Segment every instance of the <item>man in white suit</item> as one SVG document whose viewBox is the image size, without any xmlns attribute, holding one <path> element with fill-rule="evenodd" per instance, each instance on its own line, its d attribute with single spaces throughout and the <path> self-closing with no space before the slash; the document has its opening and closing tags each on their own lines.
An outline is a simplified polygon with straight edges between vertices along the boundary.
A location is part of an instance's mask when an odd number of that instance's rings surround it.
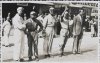
<svg viewBox="0 0 100 63">
<path fill-rule="evenodd" d="M 53 40 L 54 34 L 54 30 L 56 19 L 54 16 L 55 16 L 54 13 L 54 8 L 52 6 L 49 10 L 50 14 L 49 14 L 44 18 L 43 25 L 46 32 L 46 37 L 44 39 L 44 43 L 43 48 L 44 46 L 43 50 L 44 49 L 45 58 L 50 57 L 51 51 Z"/>
<path fill-rule="evenodd" d="M 24 32 L 25 28 L 26 28 L 24 24 L 24 21 L 22 17 L 23 12 L 24 8 L 22 7 L 18 7 L 17 9 L 17 13 L 14 17 L 13 19 L 14 31 L 14 46 L 13 59 L 17 61 L 21 61 L 20 62 L 24 61 L 23 57 L 24 51 L 24 34 L 25 36 Z"/>
</svg>

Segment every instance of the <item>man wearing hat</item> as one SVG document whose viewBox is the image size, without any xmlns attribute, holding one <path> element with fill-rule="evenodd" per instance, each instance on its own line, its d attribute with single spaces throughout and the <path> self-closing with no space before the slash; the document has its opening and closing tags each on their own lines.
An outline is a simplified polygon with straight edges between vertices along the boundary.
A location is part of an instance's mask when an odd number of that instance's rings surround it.
<svg viewBox="0 0 100 63">
<path fill-rule="evenodd" d="M 28 53 L 29 61 L 32 61 L 33 52 L 32 51 L 32 46 L 34 46 L 34 52 L 35 60 L 38 61 L 39 60 L 38 57 L 38 34 L 41 30 L 42 32 L 43 27 L 41 22 L 35 18 L 37 18 L 37 15 L 35 11 L 31 11 L 33 12 L 30 12 L 30 17 L 27 21 L 26 19 L 26 31 L 25 31 L 27 35 L 28 39 Z M 40 29 L 38 31 L 37 29 L 39 25 Z"/>
<path fill-rule="evenodd" d="M 24 8 L 22 7 L 18 7 L 17 9 L 17 13 L 13 18 L 12 23 L 13 21 L 14 31 L 14 48 L 13 59 L 17 61 L 24 61 L 23 57 L 24 51 L 24 34 L 25 36 L 24 31 L 26 26 L 24 25 L 24 21 L 22 17 L 23 12 Z"/>
<path fill-rule="evenodd" d="M 53 40 L 54 34 L 54 30 L 56 19 L 54 16 L 55 16 L 54 13 L 54 8 L 52 6 L 49 10 L 50 13 L 45 17 L 43 22 L 45 22 L 43 24 L 45 32 L 46 32 L 46 35 L 44 39 L 44 43 L 43 48 L 44 50 L 45 58 L 50 57 L 51 51 Z"/>
</svg>

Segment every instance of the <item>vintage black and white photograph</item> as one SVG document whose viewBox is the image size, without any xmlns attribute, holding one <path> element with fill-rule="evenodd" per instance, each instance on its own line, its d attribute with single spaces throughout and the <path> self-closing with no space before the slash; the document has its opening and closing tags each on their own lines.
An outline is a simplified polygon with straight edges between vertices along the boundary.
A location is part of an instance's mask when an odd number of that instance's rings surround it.
<svg viewBox="0 0 100 63">
<path fill-rule="evenodd" d="M 49 2 L 33 2 L 15 3 L 2 3 L 2 44 L 1 42 L 2 48 L 2 61 L 5 62 L 70 62 L 82 63 L 80 62 L 87 63 L 97 63 L 98 61 L 98 3 L 92 2 L 51 2 L 47 1 Z"/>
</svg>

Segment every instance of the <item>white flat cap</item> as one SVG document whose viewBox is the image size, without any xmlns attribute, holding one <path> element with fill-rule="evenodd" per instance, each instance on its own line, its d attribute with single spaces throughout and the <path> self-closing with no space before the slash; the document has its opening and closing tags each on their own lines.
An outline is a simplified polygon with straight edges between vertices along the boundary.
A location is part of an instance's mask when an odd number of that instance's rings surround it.
<svg viewBox="0 0 100 63">
<path fill-rule="evenodd" d="M 24 9 L 23 7 L 19 7 L 18 6 L 17 11 L 21 10 L 25 10 Z"/>
</svg>

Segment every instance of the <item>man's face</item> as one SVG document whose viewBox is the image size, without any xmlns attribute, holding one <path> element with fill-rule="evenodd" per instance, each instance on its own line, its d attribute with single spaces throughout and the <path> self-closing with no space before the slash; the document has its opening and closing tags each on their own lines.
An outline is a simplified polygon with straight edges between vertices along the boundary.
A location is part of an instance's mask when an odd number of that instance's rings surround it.
<svg viewBox="0 0 100 63">
<path fill-rule="evenodd" d="M 83 15 L 83 10 L 81 10 L 80 15 Z"/>
<path fill-rule="evenodd" d="M 54 14 L 54 9 L 51 9 L 49 10 L 50 14 Z"/>
<path fill-rule="evenodd" d="M 23 14 L 23 10 L 18 10 L 18 14 L 22 15 Z"/>
<path fill-rule="evenodd" d="M 36 15 L 31 14 L 30 16 L 32 19 L 36 18 Z"/>
</svg>

